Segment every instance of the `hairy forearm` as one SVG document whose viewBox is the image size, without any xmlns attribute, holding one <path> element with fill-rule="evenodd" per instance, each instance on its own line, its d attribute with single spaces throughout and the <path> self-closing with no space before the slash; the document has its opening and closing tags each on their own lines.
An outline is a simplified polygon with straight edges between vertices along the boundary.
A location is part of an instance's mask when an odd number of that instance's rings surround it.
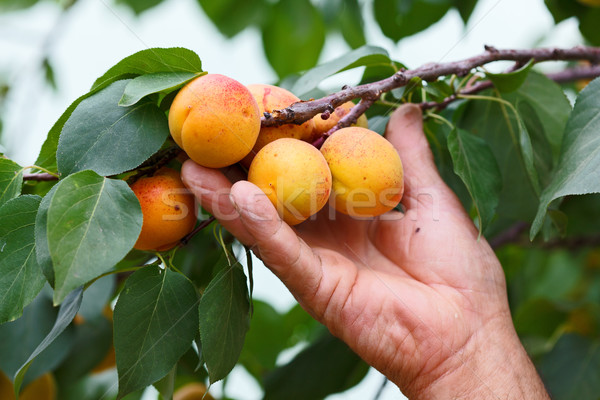
<svg viewBox="0 0 600 400">
<path fill-rule="evenodd" d="M 550 399 L 534 366 L 520 342 L 511 324 L 507 323 L 500 323 L 487 326 L 485 330 L 473 335 L 465 347 L 437 369 L 436 373 L 417 382 L 408 388 L 407 394 L 411 400 L 450 399 L 468 400 L 473 399 L 532 400 L 546 400 Z"/>
</svg>

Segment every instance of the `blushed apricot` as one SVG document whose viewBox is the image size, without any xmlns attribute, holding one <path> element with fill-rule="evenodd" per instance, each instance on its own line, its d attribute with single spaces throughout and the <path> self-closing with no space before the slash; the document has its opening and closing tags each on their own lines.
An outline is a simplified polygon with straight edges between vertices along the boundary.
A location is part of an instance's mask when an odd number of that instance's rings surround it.
<svg viewBox="0 0 600 400">
<path fill-rule="evenodd" d="M 373 217 L 384 213 L 394 208 L 400 202 L 403 192 L 403 167 L 399 156 L 395 148 L 385 138 L 370 130 L 358 127 L 347 127 L 339 130 L 332 134 L 323 144 L 321 151 L 329 166 L 333 179 L 333 194 L 335 202 L 335 208 L 340 212 L 353 216 Z"/>
<path fill-rule="evenodd" d="M 313 146 L 300 140 L 287 138 L 282 138 L 269 143 L 258 152 L 249 169 L 248 180 L 258 186 L 267 196 L 276 208 L 281 218 L 290 225 L 295 225 L 303 221 L 320 210 L 326 203 L 331 192 L 332 176 L 325 160 L 320 152 Z"/>
<path fill-rule="evenodd" d="M 322 118 L 322 114 L 318 114 L 313 117 L 315 127 L 312 135 L 308 141 L 312 142 L 334 127 L 344 116 L 346 116 L 355 105 L 352 101 L 348 101 L 335 109 L 333 113 L 330 114 L 329 118 L 325 119 Z M 368 128 L 368 121 L 366 116 L 363 113 L 352 126 L 356 126 L 364 128 Z"/>
<path fill-rule="evenodd" d="M 253 149 L 244 159 L 241 163 L 248 168 L 255 155 L 267 144 L 281 138 L 307 139 L 311 137 L 314 127 L 314 122 L 310 120 L 300 125 L 292 124 L 288 124 L 276 127 L 262 127 Z M 247 86 L 257 102 L 261 115 L 265 112 L 272 112 L 273 110 L 282 109 L 300 100 L 297 96 L 285 89 L 276 86 L 261 84 L 253 84 Z"/>
<path fill-rule="evenodd" d="M 188 155 L 193 160 L 204 167 L 219 168 L 237 163 L 249 153 L 255 144 L 260 128 L 260 117 L 258 105 L 247 88 L 235 80 L 219 74 L 209 74 L 196 78 L 181 89 L 174 99 L 169 112 L 169 129 L 174 140 Z"/>
<path fill-rule="evenodd" d="M 177 171 L 169 168 L 162 168 L 152 176 L 140 178 L 130 186 L 140 203 L 143 216 L 142 230 L 134 247 L 139 250 L 148 250 L 165 251 L 175 246 L 179 240 L 189 233 L 193 229 L 196 222 L 195 207 L 195 201 L 193 196 L 185 187 Z"/>
</svg>

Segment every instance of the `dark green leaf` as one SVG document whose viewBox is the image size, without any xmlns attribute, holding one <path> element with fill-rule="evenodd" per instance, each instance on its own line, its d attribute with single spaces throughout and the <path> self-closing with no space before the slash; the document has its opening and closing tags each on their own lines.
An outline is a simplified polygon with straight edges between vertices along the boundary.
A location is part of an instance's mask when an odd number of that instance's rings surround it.
<svg viewBox="0 0 600 400">
<path fill-rule="evenodd" d="M 70 338 L 61 335 L 69 325 L 75 316 L 81 303 L 83 289 L 79 288 L 70 293 L 65 299 L 58 310 L 58 314 L 52 328 L 27 359 L 21 366 L 15 376 L 14 387 L 15 385 L 15 393 L 19 392 L 25 376 L 31 366 L 39 355 L 46 354 L 45 351 L 49 352 L 50 346 L 54 345 L 58 347 L 58 337 L 66 341 L 61 344 L 62 349 L 56 351 L 63 351 L 67 354 L 70 346 Z M 57 356 L 48 363 L 54 366 L 61 361 L 56 361 Z"/>
<path fill-rule="evenodd" d="M 40 196 L 20 196 L 4 204 L 0 209 L 0 272 L 0 324 L 15 319 L 21 315 L 24 307 L 35 299 L 45 283 L 45 279 L 37 262 L 35 251 L 34 227 L 37 210 L 41 200 Z"/>
<path fill-rule="evenodd" d="M 117 0 L 117 2 L 125 4 L 131 8 L 136 14 L 140 14 L 145 11 L 156 6 L 164 0 Z"/>
<path fill-rule="evenodd" d="M 543 357 L 539 363 L 538 368 L 547 389 L 554 400 L 597 400 L 600 392 L 600 353 L 600 341 L 592 340 L 576 334 L 565 334 L 558 341 L 550 353 Z"/>
<path fill-rule="evenodd" d="M 119 102 L 120 106 L 125 107 L 132 106 L 146 96 L 155 93 L 163 92 L 167 93 L 180 87 L 194 78 L 203 73 L 179 72 L 160 72 L 138 76 L 130 81 L 125 88 L 123 95 Z"/>
<path fill-rule="evenodd" d="M 74 335 L 70 352 L 61 365 L 54 373 L 59 384 L 67 385 L 76 381 L 88 373 L 105 358 L 112 344 L 112 323 L 102 316 L 92 319 L 85 319 L 84 323 L 73 327 Z"/>
<path fill-rule="evenodd" d="M 9 200 L 18 196 L 21 192 L 21 188 L 23 181 L 23 170 L 19 165 L 12 161 L 1 156 L 0 157 L 0 207 Z"/>
<path fill-rule="evenodd" d="M 92 87 L 93 90 L 107 86 L 116 81 L 141 75 L 162 72 L 182 72 L 197 73 L 202 71 L 202 66 L 201 61 L 197 54 L 190 50 L 176 47 L 177 48 L 150 48 L 136 53 L 123 59 L 110 69 L 101 77 L 97 79 Z"/>
<path fill-rule="evenodd" d="M 593 45 L 596 46 L 600 45 L 600 29 L 598 29 L 600 22 L 600 8 L 596 7 L 592 8 L 590 7 L 585 14 L 579 18 L 580 22 L 579 28 L 584 37 Z"/>
<path fill-rule="evenodd" d="M 263 0 L 222 0 L 218 1 L 210 0 L 198 0 L 198 1 L 206 15 L 211 19 L 217 29 L 224 35 L 230 38 L 236 35 L 249 26 L 260 23 L 266 12 L 267 3 Z"/>
<path fill-rule="evenodd" d="M 22 317 L 14 321 L 0 325 L 0 367 L 4 373 L 12 379 L 20 368 L 43 340 L 53 326 L 57 317 L 58 309 L 52 307 L 51 295 L 50 290 L 43 290 L 30 305 L 24 309 Z M 36 358 L 30 366 L 25 378 L 25 383 L 29 382 L 48 371 L 56 367 L 68 354 L 73 332 L 68 328 L 58 339 Z"/>
<path fill-rule="evenodd" d="M 47 226 L 48 219 L 47 217 L 52 197 L 56 191 L 58 185 L 55 185 L 43 198 L 39 206 L 35 222 L 35 244 L 36 258 L 42 272 L 51 286 L 54 287 L 54 270 L 48 242 Z"/>
<path fill-rule="evenodd" d="M 119 398 L 133 391 L 147 386 L 161 379 L 173 368 L 177 361 L 190 347 L 197 333 L 198 327 L 197 307 L 198 297 L 195 288 L 185 276 L 167 269 L 163 270 L 156 266 L 141 268 L 128 278 L 114 310 L 114 340 L 119 378 Z"/>
<path fill-rule="evenodd" d="M 248 292 L 245 275 L 242 270 L 236 267 L 228 267 L 214 278 L 204 292 L 199 306 L 200 332 L 203 353 L 211 383 L 222 379 L 230 372 L 237 362 L 240 355 L 249 326 L 249 311 Z"/>
<path fill-rule="evenodd" d="M 460 15 L 465 25 L 466 25 L 477 3 L 477 0 L 455 0 L 455 6 L 459 12 Z"/>
<path fill-rule="evenodd" d="M 348 389 L 361 381 L 368 371 L 369 366 L 353 352 L 346 344 L 326 332 L 318 340 L 302 351 L 289 363 L 275 370 L 265 378 L 265 400 L 271 400 L 284 399 L 288 400 L 303 399 L 319 399 L 331 394 L 341 392 Z"/>
<path fill-rule="evenodd" d="M 529 72 L 533 65 L 533 58 L 527 64 L 515 71 L 508 73 L 493 73 L 487 72 L 486 77 L 490 79 L 496 88 L 502 93 L 506 93 L 513 92 L 518 89 L 525 81 L 527 77 Z"/>
<path fill-rule="evenodd" d="M 317 85 L 326 78 L 339 72 L 362 66 L 374 66 L 384 64 L 392 65 L 387 51 L 382 48 L 374 46 L 366 45 L 328 62 L 321 64 L 302 75 L 295 83 L 291 91 L 301 97 L 318 86 Z"/>
<path fill-rule="evenodd" d="M 454 164 L 454 172 L 460 176 L 468 189 L 477 210 L 480 234 L 491 220 L 497 206 L 500 192 L 502 188 L 502 178 L 496 161 L 492 152 L 484 140 L 462 129 L 454 129 L 450 134 L 447 141 L 449 150 Z"/>
<path fill-rule="evenodd" d="M 103 178 L 91 171 L 83 171 L 65 178 L 58 184 L 48 210 L 47 223 L 48 244 L 55 274 L 55 284 L 54 301 L 59 304 L 70 291 L 109 270 L 131 250 L 141 230 L 142 220 L 141 208 L 137 199 L 124 181 Z"/>
<path fill-rule="evenodd" d="M 131 107 L 119 107 L 118 103 L 129 80 L 122 80 L 115 83 L 84 100 L 78 105 L 64 125 L 59 141 L 57 154 L 58 168 L 61 174 L 65 175 L 89 169 L 105 176 L 117 174 L 137 167 L 159 149 L 169 133 L 166 116 L 152 102 L 141 102 Z"/>
<path fill-rule="evenodd" d="M 449 0 L 411 0 L 407 1 L 393 0 L 375 0 L 373 4 L 375 18 L 379 25 L 384 35 L 396 41 L 424 30 L 442 18 L 450 8 L 451 4 Z"/>
<path fill-rule="evenodd" d="M 600 181 L 596 172 L 600 169 L 600 136 L 597 134 L 600 128 L 600 79 L 594 79 L 580 94 L 565 129 L 562 152 L 552 182 L 542 193 L 537 214 L 529 233 L 532 240 L 541 228 L 549 203 L 553 200 L 563 196 L 596 193 L 600 192 Z"/>
<path fill-rule="evenodd" d="M 316 8 L 311 4 L 310 0 L 282 0 L 273 6 L 270 16 L 263 25 L 262 32 L 263 45 L 267 59 L 280 78 L 294 73 L 312 68 L 317 62 L 325 41 L 325 28 L 322 17 Z"/>
<path fill-rule="evenodd" d="M 341 2 L 341 9 L 338 18 L 339 28 L 344 39 L 349 46 L 354 49 L 358 48 L 366 44 L 366 40 L 364 32 L 364 23 L 360 5 L 358 0 L 347 0 Z"/>
</svg>

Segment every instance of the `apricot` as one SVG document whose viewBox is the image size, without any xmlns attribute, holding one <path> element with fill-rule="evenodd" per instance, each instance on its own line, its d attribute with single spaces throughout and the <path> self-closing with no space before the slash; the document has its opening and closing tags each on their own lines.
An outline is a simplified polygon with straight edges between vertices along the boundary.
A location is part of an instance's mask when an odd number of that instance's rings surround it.
<svg viewBox="0 0 600 400">
<path fill-rule="evenodd" d="M 329 118 L 325 119 L 322 118 L 322 114 L 318 114 L 313 117 L 315 127 L 311 136 L 308 141 L 312 142 L 334 127 L 344 116 L 346 116 L 355 105 L 353 102 L 349 101 L 334 109 L 336 110 L 330 114 Z M 368 128 L 368 121 L 366 116 L 363 113 L 352 126 L 356 126 L 364 128 Z"/>
<path fill-rule="evenodd" d="M 133 248 L 140 250 L 148 250 L 165 251 L 175 246 L 179 240 L 189 233 L 193 229 L 196 222 L 196 209 L 194 197 L 185 187 L 177 171 L 165 167 L 156 172 L 153 176 L 140 178 L 130 186 L 140 203 L 143 216 L 143 223 L 141 232 Z"/>
<path fill-rule="evenodd" d="M 323 144 L 321 151 L 329 166 L 333 179 L 332 188 L 336 210 L 347 215 L 369 217 L 380 215 L 394 208 L 400 202 L 403 192 L 403 168 L 399 155 L 393 146 L 386 139 L 375 132 L 361 127 L 347 127 L 334 132 Z"/>
<path fill-rule="evenodd" d="M 176 143 L 185 151 L 192 160 L 203 166 L 213 168 L 219 168 L 235 164 L 245 157 L 252 149 L 257 139 L 260 128 L 260 118 L 259 109 L 255 99 L 247 88 L 235 80 L 219 74 L 208 74 L 199 77 L 190 82 L 178 92 L 170 108 L 168 121 L 171 134 Z"/>
<path fill-rule="evenodd" d="M 193 382 L 194 383 L 189 383 L 176 390 L 173 396 L 173 400 L 214 400 L 214 398 L 208 393 L 205 385 L 201 383 Z"/>
<path fill-rule="evenodd" d="M 267 196 L 276 208 L 281 218 L 290 225 L 295 225 L 303 221 L 320 210 L 327 202 L 331 191 L 332 179 L 331 173 L 323 156 L 314 146 L 300 140 L 287 138 L 282 138 L 269 143 L 258 152 L 249 168 L 248 180 L 258 186 Z"/>
<path fill-rule="evenodd" d="M 57 389 L 55 380 L 51 373 L 46 373 L 37 378 L 23 388 L 19 396 L 19 400 L 55 400 L 57 397 Z M 13 382 L 0 370 L 0 399 L 5 400 L 13 400 L 15 399 Z"/>
<path fill-rule="evenodd" d="M 249 167 L 255 155 L 267 144 L 281 138 L 309 139 L 313 135 L 314 122 L 310 120 L 300 125 L 292 124 L 288 124 L 276 127 L 262 127 L 253 149 L 244 159 L 242 163 L 245 167 Z M 261 115 L 265 112 L 272 112 L 273 110 L 285 108 L 294 103 L 301 100 L 292 93 L 285 89 L 271 85 L 259 84 L 251 84 L 248 88 L 258 103 Z"/>
</svg>

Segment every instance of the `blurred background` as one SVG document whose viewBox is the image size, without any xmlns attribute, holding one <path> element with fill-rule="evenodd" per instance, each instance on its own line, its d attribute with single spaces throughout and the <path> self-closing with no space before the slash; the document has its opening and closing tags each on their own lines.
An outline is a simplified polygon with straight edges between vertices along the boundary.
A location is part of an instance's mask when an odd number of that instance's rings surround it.
<svg viewBox="0 0 600 400">
<path fill-rule="evenodd" d="M 330 60 L 366 43 L 382 47 L 395 59 L 412 68 L 431 62 L 451 61 L 475 55 L 483 51 L 484 44 L 502 48 L 525 48 L 541 46 L 572 46 L 584 43 L 577 17 L 566 18 L 558 23 L 542 0 L 416 1 L 411 3 L 424 5 L 412 22 L 387 21 L 377 10 L 386 1 L 358 0 L 222 0 L 0 0 L 0 152 L 24 166 L 33 164 L 48 131 L 65 109 L 78 97 L 88 91 L 93 81 L 121 59 L 137 51 L 153 47 L 186 47 L 200 55 L 204 70 L 229 76 L 245 83 L 277 83 L 287 76 L 310 68 L 318 63 Z M 274 276 L 257 262 L 255 269 L 255 298 L 269 302 L 277 311 L 286 312 L 296 301 Z M 227 397 L 239 399 L 255 399 L 261 397 L 261 389 L 243 368 L 237 367 L 227 381 Z M 377 371 L 370 371 L 366 379 L 354 388 L 329 399 L 353 399 L 374 398 L 385 380 Z M 355 85 L 363 72 L 359 69 L 340 74 L 324 82 L 322 89 L 327 92 L 336 91 L 344 84 Z M 391 383 L 383 387 L 380 399 L 398 399 L 398 390 Z M 297 353 L 302 345 L 281 354 L 279 362 L 284 363 Z M 216 384 L 210 391 L 219 396 L 222 385 Z"/>
</svg>

